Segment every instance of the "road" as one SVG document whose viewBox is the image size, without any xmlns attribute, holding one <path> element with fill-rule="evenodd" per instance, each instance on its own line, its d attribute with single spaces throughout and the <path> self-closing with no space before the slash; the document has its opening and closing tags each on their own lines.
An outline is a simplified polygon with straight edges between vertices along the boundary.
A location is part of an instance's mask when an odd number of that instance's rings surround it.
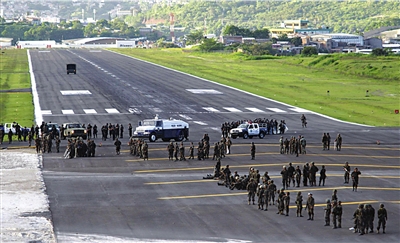
<svg viewBox="0 0 400 243">
<path fill-rule="evenodd" d="M 39 97 L 41 113 L 45 122 L 77 122 L 101 126 L 107 123 L 122 123 L 125 128 L 122 155 L 114 155 L 113 141 L 97 139 L 97 156 L 93 158 L 64 159 L 61 153 L 45 154 L 43 160 L 43 174 L 49 197 L 55 232 L 59 242 L 94 240 L 100 242 L 112 239 L 133 242 L 155 240 L 177 241 L 246 242 L 322 242 L 394 242 L 398 241 L 400 235 L 399 152 L 399 128 L 376 128 L 342 122 L 299 108 L 290 106 L 155 65 L 104 50 L 87 50 L 83 49 L 53 50 L 47 51 L 34 50 L 30 52 Z M 285 137 L 304 135 L 307 140 L 307 156 L 279 155 L 278 135 L 268 135 L 263 139 L 254 138 L 250 140 L 239 139 L 233 140 L 232 153 L 222 160 L 222 166 L 228 164 L 241 175 L 247 174 L 250 166 L 259 169 L 261 174 L 267 171 L 281 188 L 280 170 L 290 162 L 301 166 L 313 160 L 318 167 L 326 166 L 328 178 L 325 186 L 290 188 L 292 208 L 298 190 L 305 196 L 312 191 L 317 204 L 315 221 L 295 217 L 295 208 L 291 209 L 289 218 L 277 214 L 273 206 L 268 212 L 257 210 L 257 206 L 247 205 L 246 191 L 232 190 L 217 185 L 216 180 L 202 180 L 203 176 L 213 172 L 214 160 L 167 161 L 166 142 L 149 143 L 150 161 L 144 161 L 129 154 L 127 143 L 127 127 L 130 122 L 134 127 L 139 120 L 152 117 L 156 114 L 163 118 L 173 118 L 185 120 L 190 124 L 190 141 L 196 144 L 205 133 L 209 134 L 212 144 L 220 140 L 220 127 L 222 122 L 260 118 L 285 120 L 289 129 Z M 387 234 L 358 236 L 350 231 L 353 213 L 359 203 L 371 203 L 377 211 L 379 203 L 384 203 L 389 213 Z M 337 189 L 339 197 L 344 206 L 343 228 L 334 230 L 324 226 L 323 208 L 326 198 L 330 198 L 333 189 Z M 358 167 L 362 173 L 358 192 L 353 192 L 350 185 L 343 184 L 343 163 L 348 160 L 352 168 Z M 322 151 L 321 140 L 323 132 L 329 132 L 333 138 L 340 132 L 344 143 L 342 151 Z M 66 74 L 66 63 L 77 63 L 77 75 Z M 250 160 L 249 150 L 251 141 L 256 142 L 257 152 L 255 160 Z M 308 127 L 302 129 L 300 119 L 301 114 L 307 115 Z"/>
</svg>

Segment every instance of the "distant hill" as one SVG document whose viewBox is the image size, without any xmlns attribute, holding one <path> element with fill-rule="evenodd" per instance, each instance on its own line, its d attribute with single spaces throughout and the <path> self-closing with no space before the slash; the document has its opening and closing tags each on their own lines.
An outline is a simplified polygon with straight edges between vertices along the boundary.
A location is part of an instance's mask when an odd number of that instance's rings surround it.
<svg viewBox="0 0 400 243">
<path fill-rule="evenodd" d="M 207 29 L 208 33 L 220 34 L 226 25 L 231 24 L 241 27 L 260 29 L 266 27 L 278 26 L 283 20 L 296 19 L 300 19 L 309 20 L 311 26 L 316 27 L 325 26 L 333 28 L 334 32 L 355 33 L 360 33 L 386 26 L 393 26 L 400 25 L 400 1 L 396 0 L 381 1 L 371 0 L 361 1 L 357 0 L 337 1 L 329 0 L 319 1 L 281 0 L 283 1 L 263 0 L 246 1 L 228 0 L 220 0 L 210 1 L 192 0 L 185 4 L 178 4 L 168 5 L 164 3 L 156 4 L 152 5 L 147 11 L 141 10 L 135 18 L 137 23 L 142 19 L 152 18 L 169 20 L 169 14 L 173 13 L 175 17 L 175 25 L 186 27 L 186 31 L 197 29 Z"/>
</svg>

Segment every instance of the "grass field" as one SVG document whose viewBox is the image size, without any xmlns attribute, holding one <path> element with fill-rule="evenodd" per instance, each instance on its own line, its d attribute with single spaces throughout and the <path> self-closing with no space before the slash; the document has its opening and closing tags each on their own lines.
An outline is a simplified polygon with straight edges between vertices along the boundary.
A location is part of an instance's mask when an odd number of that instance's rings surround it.
<svg viewBox="0 0 400 243">
<path fill-rule="evenodd" d="M 32 96 L 31 92 L 15 92 L 15 90 L 25 89 L 31 87 L 27 54 L 26 50 L 2 50 L 0 54 L 0 91 L 0 123 L 18 122 L 22 126 L 31 127 L 34 122 L 34 109 L 32 101 Z M 3 138 L 7 141 L 7 135 Z"/>
<path fill-rule="evenodd" d="M 272 57 L 260 60 L 253 60 L 239 53 L 230 54 L 185 52 L 180 49 L 112 49 L 114 51 L 156 63 L 204 78 L 211 80 L 292 105 L 307 109 L 346 121 L 375 126 L 400 126 L 400 114 L 395 114 L 395 110 L 400 109 L 400 57 L 382 57 L 347 55 L 333 55 L 313 57 Z"/>
</svg>

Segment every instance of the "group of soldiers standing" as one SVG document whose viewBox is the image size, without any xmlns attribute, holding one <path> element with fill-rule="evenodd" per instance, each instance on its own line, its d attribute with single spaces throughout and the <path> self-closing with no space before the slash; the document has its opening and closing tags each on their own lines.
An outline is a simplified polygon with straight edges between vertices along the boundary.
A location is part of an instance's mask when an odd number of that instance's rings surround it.
<svg viewBox="0 0 400 243">
<path fill-rule="evenodd" d="M 375 215 L 375 209 L 369 204 L 360 204 L 353 214 L 354 222 L 354 233 L 358 233 L 362 235 L 375 232 L 374 231 L 374 226 L 373 226 Z M 377 232 L 379 235 L 380 231 L 381 226 L 383 230 L 383 233 L 385 233 L 387 217 L 387 212 L 385 208 L 384 209 L 384 204 L 380 204 L 379 208 L 377 212 L 378 222 Z"/>
<path fill-rule="evenodd" d="M 139 157 L 139 158 L 144 160 L 148 160 L 149 157 L 148 152 L 149 150 L 147 142 L 146 142 L 142 139 L 136 139 L 132 137 L 131 137 L 128 143 L 128 145 L 130 149 L 130 153 L 131 155 Z"/>
<path fill-rule="evenodd" d="M 322 140 L 323 150 L 330 150 L 331 141 L 331 137 L 329 133 L 323 133 Z M 334 142 L 334 149 L 338 151 L 342 150 L 341 149 L 342 143 L 342 138 L 340 132 L 335 139 Z"/>
<path fill-rule="evenodd" d="M 298 158 L 299 154 L 306 154 L 306 144 L 307 144 L 306 140 L 303 135 L 299 135 L 298 138 L 292 136 L 289 141 L 288 138 L 285 138 L 284 140 L 283 136 L 281 136 L 279 141 L 280 147 L 280 154 L 288 154 L 290 153 L 291 155 L 296 154 L 296 158 L 297 156 Z"/>
</svg>

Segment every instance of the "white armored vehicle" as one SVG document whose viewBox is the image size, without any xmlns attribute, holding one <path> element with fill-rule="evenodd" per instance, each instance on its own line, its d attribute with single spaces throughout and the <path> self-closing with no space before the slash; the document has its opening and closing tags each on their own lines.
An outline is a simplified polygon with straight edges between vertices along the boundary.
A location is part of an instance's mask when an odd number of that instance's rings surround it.
<svg viewBox="0 0 400 243">
<path fill-rule="evenodd" d="M 162 141 L 167 142 L 173 139 L 176 141 L 181 141 L 189 136 L 189 124 L 181 120 L 171 119 L 159 119 L 157 115 L 154 119 L 147 119 L 140 121 L 134 132 L 133 137 L 136 138 L 142 138 L 146 139 L 148 138 L 150 142 L 154 142 L 158 139 L 162 139 Z"/>
</svg>

